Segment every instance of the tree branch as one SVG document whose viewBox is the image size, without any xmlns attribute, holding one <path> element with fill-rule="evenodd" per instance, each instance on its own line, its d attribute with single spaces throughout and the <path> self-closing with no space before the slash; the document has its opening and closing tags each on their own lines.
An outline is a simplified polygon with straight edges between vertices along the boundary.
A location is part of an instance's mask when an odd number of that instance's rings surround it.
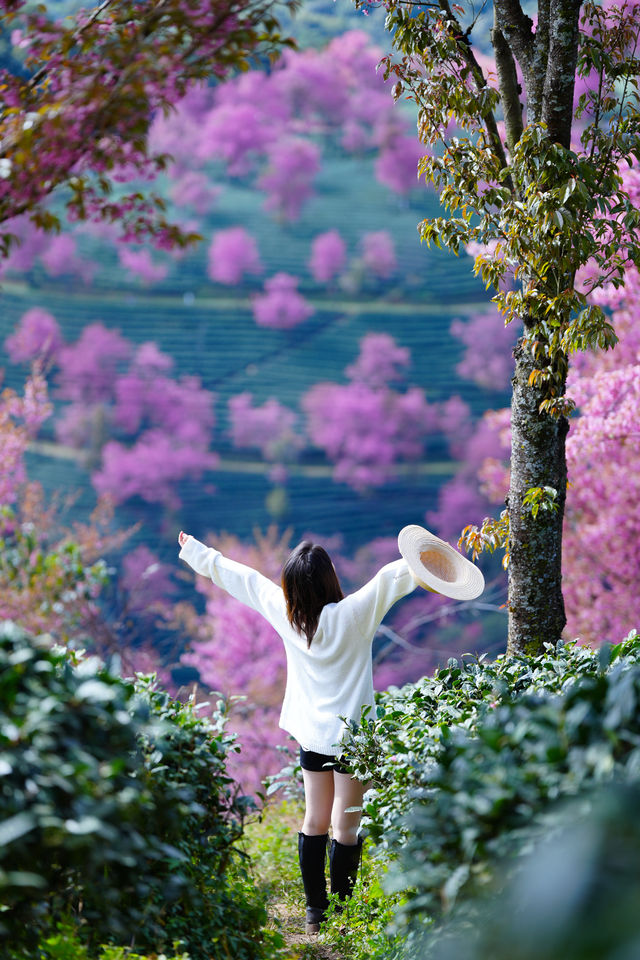
<svg viewBox="0 0 640 960">
<path fill-rule="evenodd" d="M 542 102 L 549 52 L 550 20 L 550 0 L 538 0 L 538 19 L 535 37 L 533 59 L 530 74 L 527 78 L 528 108 L 528 119 L 535 124 L 541 120 Z"/>
<path fill-rule="evenodd" d="M 520 97 L 521 90 L 511 49 L 499 27 L 494 22 L 494 27 L 490 34 L 495 54 L 501 99 L 506 129 L 506 139 L 509 149 L 512 153 L 523 132 L 523 112 Z"/>
<path fill-rule="evenodd" d="M 440 0 L 440 8 L 447 17 L 449 22 L 456 27 L 454 35 L 457 42 L 458 50 L 469 67 L 478 91 L 482 90 L 488 85 L 482 69 L 475 57 L 468 39 L 454 15 L 447 0 Z M 487 111 L 482 117 L 486 128 L 489 140 L 500 162 L 501 168 L 506 168 L 508 163 L 493 111 Z"/>
<path fill-rule="evenodd" d="M 519 0 L 494 0 L 494 32 L 499 31 L 509 47 L 512 56 L 520 65 L 524 77 L 527 90 L 527 99 L 529 114 L 529 120 L 536 119 L 536 115 L 539 110 L 536 105 L 540 98 L 536 101 L 536 84 L 539 78 L 537 72 L 538 66 L 535 57 L 536 52 L 535 35 L 533 31 L 533 23 L 530 17 L 525 14 L 521 7 Z M 542 91 L 542 83 L 539 83 L 539 95 Z M 549 0 L 541 0 L 542 4 Z"/>
<path fill-rule="evenodd" d="M 100 17 L 104 10 L 113 5 L 116 0 L 104 0 L 101 4 L 93 10 L 87 20 L 71 35 L 71 44 L 74 45 L 79 40 L 89 27 L 93 25 Z M 49 74 L 49 68 L 47 64 L 38 70 L 29 80 L 27 87 L 33 89 Z"/>
<path fill-rule="evenodd" d="M 573 120 L 573 100 L 578 47 L 579 17 L 581 0 L 551 0 L 550 12 L 549 51 L 544 85 L 542 119 L 546 123 L 549 137 L 554 142 L 558 143 L 567 149 L 571 148 L 571 132 Z"/>
</svg>

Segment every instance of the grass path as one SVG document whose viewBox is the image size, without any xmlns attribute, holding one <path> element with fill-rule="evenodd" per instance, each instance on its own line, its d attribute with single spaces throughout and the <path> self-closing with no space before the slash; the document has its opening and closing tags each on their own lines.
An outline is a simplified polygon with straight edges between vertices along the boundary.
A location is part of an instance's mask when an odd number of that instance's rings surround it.
<svg viewBox="0 0 640 960">
<path fill-rule="evenodd" d="M 266 809 L 261 820 L 247 825 L 244 836 L 244 846 L 251 859 L 254 879 L 266 892 L 269 925 L 281 935 L 284 941 L 282 960 L 345 960 L 346 953 L 326 942 L 322 934 L 316 935 L 305 935 L 305 914 L 304 899 L 297 858 L 297 836 L 302 817 L 302 807 L 293 800 Z"/>
<path fill-rule="evenodd" d="M 342 956 L 331 946 L 323 942 L 321 935 L 308 935 L 304 933 L 304 907 L 302 902 L 295 905 L 287 901 L 274 901 L 269 903 L 269 914 L 284 940 L 287 960 L 333 960 L 343 960 Z"/>
</svg>

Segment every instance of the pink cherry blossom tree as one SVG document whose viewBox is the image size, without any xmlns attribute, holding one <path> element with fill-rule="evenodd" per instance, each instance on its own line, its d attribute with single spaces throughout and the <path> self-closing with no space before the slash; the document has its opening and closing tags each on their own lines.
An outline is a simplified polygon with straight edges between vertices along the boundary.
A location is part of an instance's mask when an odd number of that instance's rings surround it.
<svg viewBox="0 0 640 960">
<path fill-rule="evenodd" d="M 38 307 L 34 307 L 25 312 L 22 316 L 16 329 L 5 341 L 5 347 L 12 363 L 17 364 L 30 363 L 37 359 L 44 365 L 54 362 L 63 344 L 63 340 L 58 323 L 50 312 Z"/>
<path fill-rule="evenodd" d="M 506 391 L 513 371 L 513 351 L 519 331 L 515 324 L 505 325 L 504 320 L 494 307 L 480 313 L 472 314 L 467 320 L 455 319 L 450 326 L 451 334 L 465 345 L 465 353 L 456 370 L 461 377 L 472 381 L 479 386 L 492 391 Z"/>
<path fill-rule="evenodd" d="M 391 137 L 387 144 L 382 147 L 375 162 L 375 175 L 377 180 L 396 193 L 406 195 L 418 185 L 418 164 L 424 153 L 424 147 L 416 138 L 403 135 Z"/>
<path fill-rule="evenodd" d="M 255 239 L 243 227 L 232 227 L 215 233 L 208 252 L 209 263 L 208 268 L 208 273 L 211 279 L 217 282 L 229 285 L 239 284 L 246 274 L 256 275 L 263 272 L 263 268 Z"/>
<path fill-rule="evenodd" d="M 123 337 L 118 331 L 107 328 L 102 323 L 96 322 L 84 327 L 76 343 L 63 346 L 59 351 L 57 360 L 59 369 L 57 383 L 59 395 L 65 400 L 87 404 L 105 401 L 111 398 L 119 371 L 129 358 L 132 351 L 132 344 Z"/>
<path fill-rule="evenodd" d="M 26 382 L 23 394 L 7 388 L 0 397 L 0 618 L 14 620 L 35 633 L 50 633 L 59 643 L 84 636 L 97 615 L 96 601 L 108 575 L 101 555 L 122 543 L 127 533 L 113 533 L 111 506 L 105 502 L 99 503 L 88 523 L 77 522 L 65 527 L 62 497 L 47 505 L 41 486 L 28 480 L 25 464 L 25 455 L 28 445 L 51 412 L 46 381 L 36 365 Z"/>
<path fill-rule="evenodd" d="M 346 245 L 338 230 L 334 229 L 324 233 L 316 235 L 312 243 L 311 253 L 308 265 L 315 280 L 320 283 L 329 283 L 339 274 L 345 265 L 346 255 Z"/>
<path fill-rule="evenodd" d="M 361 258 L 365 273 L 381 279 L 388 279 L 395 271 L 397 263 L 393 240 L 388 231 L 383 230 L 364 233 L 361 238 Z"/>
<path fill-rule="evenodd" d="M 253 312 L 255 320 L 258 325 L 280 329 L 289 329 L 302 323 L 313 314 L 314 308 L 297 290 L 297 278 L 284 272 L 279 272 L 265 282 L 264 287 L 264 293 L 256 296 L 253 301 Z"/>
<path fill-rule="evenodd" d="M 346 483 L 358 490 L 385 484 L 394 474 L 395 465 L 400 461 L 416 461 L 424 455 L 426 438 L 436 425 L 436 414 L 427 402 L 422 390 L 413 386 L 402 392 L 389 386 L 389 380 L 397 378 L 399 365 L 407 365 L 408 353 L 396 345 L 391 337 L 372 335 L 363 338 L 359 357 L 347 371 L 353 377 L 348 384 L 316 383 L 303 397 L 301 404 L 307 418 L 307 430 L 313 443 L 322 450 L 334 464 L 334 481 Z"/>
<path fill-rule="evenodd" d="M 119 250 L 119 259 L 122 266 L 132 275 L 137 277 L 147 286 L 162 280 L 167 276 L 169 269 L 168 265 L 154 261 L 148 248 L 135 250 L 127 246 L 121 246 Z"/>
<path fill-rule="evenodd" d="M 180 503 L 176 487 L 185 476 L 197 478 L 217 464 L 217 456 L 210 450 L 214 424 L 214 396 L 202 387 L 198 377 L 172 377 L 173 360 L 153 343 L 145 343 L 136 347 L 118 332 L 98 323 L 88 325 L 74 344 L 63 344 L 55 318 L 50 315 L 31 311 L 24 315 L 15 333 L 8 338 L 7 347 L 16 359 L 42 357 L 52 363 L 59 400 L 67 401 L 55 423 L 56 436 L 62 444 L 82 451 L 88 466 L 93 469 L 93 483 L 99 494 L 109 494 L 117 504 L 132 496 L 173 507 Z"/>
<path fill-rule="evenodd" d="M 159 502 L 175 508 L 180 502 L 176 489 L 179 480 L 186 476 L 197 477 L 217 464 L 217 457 L 210 449 L 214 420 L 212 395 L 202 388 L 197 377 L 182 377 L 178 381 L 167 374 L 174 363 L 151 342 L 138 347 L 129 370 L 114 381 L 110 409 L 113 425 L 131 438 L 127 443 L 111 439 L 103 448 L 100 468 L 93 474 L 93 482 L 100 493 L 109 493 L 119 503 L 131 496 L 139 496 L 150 502 Z"/>
<path fill-rule="evenodd" d="M 0 504 L 7 505 L 15 502 L 20 486 L 26 482 L 25 462 L 24 457 L 28 443 L 37 433 L 40 426 L 51 414 L 51 406 L 49 401 L 46 380 L 36 366 L 31 376 L 26 382 L 23 397 L 9 389 L 5 389 L 0 398 Z"/>
<path fill-rule="evenodd" d="M 111 192 L 113 182 L 152 177 L 167 164 L 165 158 L 149 150 L 147 134 L 155 114 L 166 114 L 187 92 L 192 84 L 214 75 L 219 79 L 245 64 L 255 49 L 272 50 L 284 43 L 271 8 L 249 0 L 232 3 L 222 0 L 206 5 L 169 0 L 160 8 L 151 0 L 116 5 L 110 2 L 57 19 L 18 0 L 2 0 L 5 27 L 15 58 L 27 68 L 14 73 L 5 67 L 0 76 L 7 106 L 0 119 L 0 137 L 5 153 L 0 159 L 0 224 L 26 213 L 35 225 L 49 231 L 59 226 L 61 220 L 46 204 L 51 194 L 63 185 L 68 190 L 63 200 L 70 218 L 119 221 L 128 240 L 151 237 L 164 248 L 190 240 L 164 218 L 161 201 L 140 190 Z M 7 254 L 14 235 L 10 225 L 0 237 L 0 249 Z"/>
<path fill-rule="evenodd" d="M 285 466 L 295 460 L 299 452 L 306 444 L 305 438 L 298 432 L 297 425 L 298 417 L 294 411 L 286 407 L 273 397 L 261 405 L 254 405 L 251 393 L 244 392 L 236 395 L 228 401 L 231 435 L 234 446 L 239 449 L 258 449 L 264 460 L 287 470 Z M 283 480 L 282 468 L 274 474 L 279 482 Z"/>
<path fill-rule="evenodd" d="M 302 207 L 311 196 L 313 191 L 313 180 L 320 167 L 320 149 L 315 143 L 295 137 L 290 137 L 277 140 L 267 151 L 267 168 L 259 181 L 259 186 L 266 192 L 265 209 L 275 213 L 281 219 L 290 221 L 298 219 Z"/>
</svg>

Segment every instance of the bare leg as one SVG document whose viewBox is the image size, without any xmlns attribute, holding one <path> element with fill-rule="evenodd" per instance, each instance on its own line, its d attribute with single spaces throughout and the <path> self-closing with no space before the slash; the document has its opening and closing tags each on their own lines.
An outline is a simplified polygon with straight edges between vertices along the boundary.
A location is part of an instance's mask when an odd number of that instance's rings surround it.
<svg viewBox="0 0 640 960">
<path fill-rule="evenodd" d="M 331 820 L 332 807 L 334 800 L 334 779 L 332 770 L 319 772 L 302 770 L 305 794 L 305 814 L 301 832 L 307 835 L 318 835 L 327 833 Z"/>
<path fill-rule="evenodd" d="M 334 794 L 331 815 L 331 821 L 333 828 L 333 836 L 339 843 L 350 846 L 358 842 L 357 834 L 362 814 L 360 809 L 356 812 L 347 813 L 347 809 L 355 807 L 361 808 L 366 785 L 348 775 L 333 771 L 333 780 Z"/>
</svg>

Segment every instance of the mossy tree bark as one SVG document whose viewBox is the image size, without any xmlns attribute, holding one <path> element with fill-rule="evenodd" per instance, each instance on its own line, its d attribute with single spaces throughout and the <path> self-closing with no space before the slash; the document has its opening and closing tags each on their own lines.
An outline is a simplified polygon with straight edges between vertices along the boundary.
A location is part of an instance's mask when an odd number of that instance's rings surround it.
<svg viewBox="0 0 640 960">
<path fill-rule="evenodd" d="M 545 643 L 557 643 L 566 622 L 562 586 L 562 532 L 567 481 L 565 442 L 569 426 L 566 417 L 553 417 L 539 409 L 545 395 L 534 380 L 538 361 L 521 340 L 516 349 L 511 410 L 511 474 L 507 505 L 509 517 L 508 655 L 541 653 Z M 548 139 L 568 150 L 571 145 L 574 85 L 579 35 L 580 0 L 541 0 L 539 7 L 539 27 L 537 31 L 517 0 L 495 0 L 493 37 L 508 140 L 514 146 L 522 132 L 520 89 L 514 81 L 516 59 L 522 67 L 530 122 L 545 122 Z M 552 509 L 535 512 L 524 501 L 528 491 L 535 488 L 551 488 L 556 491 Z M 571 274 L 554 276 L 553 268 L 546 277 L 558 289 L 573 287 L 575 277 Z M 565 377 L 560 377 L 555 384 L 558 395 L 564 394 Z M 524 316 L 525 333 L 533 331 L 534 324 Z M 524 287 L 535 282 L 525 270 L 523 280 Z M 542 365 L 548 364 L 549 356 L 543 354 Z M 527 182 L 519 186 L 526 191 Z"/>
<path fill-rule="evenodd" d="M 510 486 L 508 500 L 510 530 L 509 537 L 510 556 L 508 602 L 509 614 L 508 655 L 535 654 L 543 649 L 546 642 L 554 642 L 560 637 L 566 621 L 561 584 L 562 530 L 567 479 L 565 442 L 569 424 L 565 417 L 555 418 L 539 411 L 541 396 L 528 382 L 534 363 L 530 353 L 519 343 L 514 352 L 516 364 L 512 385 L 511 424 L 512 437 Z M 540 512 L 534 517 L 530 506 L 523 502 L 530 488 L 552 486 L 557 492 L 554 510 Z"/>
</svg>

